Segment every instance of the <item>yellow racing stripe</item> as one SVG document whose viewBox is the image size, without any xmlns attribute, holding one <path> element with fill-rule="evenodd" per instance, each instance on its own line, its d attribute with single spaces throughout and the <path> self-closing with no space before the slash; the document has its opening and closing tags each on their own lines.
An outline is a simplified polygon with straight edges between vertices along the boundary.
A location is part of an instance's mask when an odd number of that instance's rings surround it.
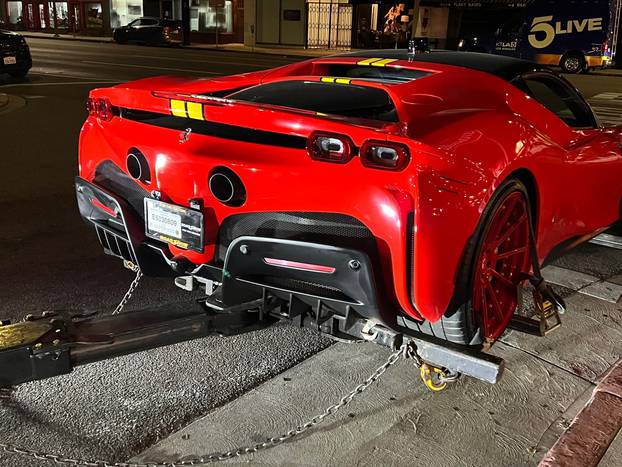
<svg viewBox="0 0 622 467">
<path fill-rule="evenodd" d="M 369 58 L 357 62 L 357 65 L 361 65 L 368 66 L 372 64 L 374 62 L 382 60 L 381 58 Z"/>
<path fill-rule="evenodd" d="M 371 66 L 383 67 L 388 64 L 394 62 L 398 60 L 396 59 L 385 59 L 377 61 L 371 63 Z"/>
<path fill-rule="evenodd" d="M 326 77 L 321 77 L 321 82 L 329 83 L 346 84 L 346 85 L 351 83 L 351 79 L 344 78 Z"/>
<path fill-rule="evenodd" d="M 170 107 L 172 115 L 179 117 L 187 118 L 186 105 L 185 101 L 181 100 L 171 100 L 170 103 Z"/>
<path fill-rule="evenodd" d="M 203 107 L 201 103 L 193 102 L 187 102 L 186 105 L 189 118 L 200 120 L 204 120 L 203 111 Z"/>
</svg>

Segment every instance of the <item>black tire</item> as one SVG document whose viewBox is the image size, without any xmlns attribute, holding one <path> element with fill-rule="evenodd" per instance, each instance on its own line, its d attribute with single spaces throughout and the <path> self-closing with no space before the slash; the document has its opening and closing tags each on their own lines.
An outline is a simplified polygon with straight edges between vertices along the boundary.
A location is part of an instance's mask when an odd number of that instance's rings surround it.
<svg viewBox="0 0 622 467">
<path fill-rule="evenodd" d="M 128 42 L 126 37 L 123 37 L 123 35 L 119 33 L 113 35 L 113 39 L 116 43 L 120 45 L 124 45 L 128 43 Z"/>
<path fill-rule="evenodd" d="M 483 213 L 476 229 L 465 249 L 462 263 L 458 276 L 454 296 L 448 310 L 442 318 L 435 323 L 427 322 L 419 326 L 419 330 L 427 334 L 435 336 L 454 343 L 466 345 L 481 345 L 483 341 L 480 325 L 471 305 L 471 299 L 475 259 L 479 257 L 484 234 L 493 214 L 496 210 L 509 195 L 519 191 L 525 196 L 528 206 L 530 206 L 530 200 L 527 190 L 522 182 L 517 179 L 511 178 L 502 183 L 491 199 Z"/>
<path fill-rule="evenodd" d="M 560 66 L 565 73 L 574 74 L 578 74 L 584 72 L 587 68 L 586 61 L 584 55 L 578 52 L 570 52 L 561 57 Z"/>
</svg>

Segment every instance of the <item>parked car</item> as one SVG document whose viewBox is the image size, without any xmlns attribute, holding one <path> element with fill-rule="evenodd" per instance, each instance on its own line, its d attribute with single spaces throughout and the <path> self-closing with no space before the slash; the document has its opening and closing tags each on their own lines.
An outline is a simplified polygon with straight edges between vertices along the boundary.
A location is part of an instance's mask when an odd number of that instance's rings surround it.
<svg viewBox="0 0 622 467">
<path fill-rule="evenodd" d="M 313 59 L 284 67 L 212 80 L 162 77 L 90 91 L 89 115 L 81 133 L 76 187 L 81 215 L 96 230 L 105 252 L 138 266 L 146 275 L 175 275 L 185 284 L 206 285 L 206 305 L 220 310 L 263 307 L 276 316 L 311 316 L 318 329 L 338 336 L 351 335 L 382 338 L 381 328 L 403 333 L 426 332 L 459 344 L 493 343 L 504 331 L 519 304 L 519 288 L 534 266 L 590 238 L 620 220 L 622 181 L 621 127 L 602 128 L 587 102 L 564 78 L 531 62 L 509 57 L 466 52 L 409 53 L 401 50 L 378 50 Z"/>
<path fill-rule="evenodd" d="M 17 77 L 25 77 L 32 66 L 32 61 L 29 48 L 24 37 L 14 32 L 0 29 L 0 73 L 7 73 L 12 76 Z"/>
<path fill-rule="evenodd" d="M 118 44 L 124 44 L 131 42 L 153 45 L 174 45 L 183 43 L 183 34 L 181 22 L 167 19 L 162 19 L 150 17 L 143 17 L 133 21 L 126 26 L 114 29 L 113 38 Z"/>
</svg>

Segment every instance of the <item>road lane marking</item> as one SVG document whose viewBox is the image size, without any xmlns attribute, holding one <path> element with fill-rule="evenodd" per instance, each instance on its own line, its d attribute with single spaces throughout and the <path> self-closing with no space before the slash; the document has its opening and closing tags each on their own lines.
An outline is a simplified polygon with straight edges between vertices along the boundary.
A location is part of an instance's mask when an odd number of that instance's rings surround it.
<svg viewBox="0 0 622 467">
<path fill-rule="evenodd" d="M 290 64 L 295 62 L 284 59 L 280 59 L 276 56 L 277 60 L 267 60 L 263 62 L 255 60 L 251 61 L 242 61 L 237 57 L 232 57 L 231 61 L 221 60 L 211 60 L 210 58 L 198 59 L 187 58 L 183 56 L 170 57 L 155 55 L 146 55 L 132 54 L 131 58 L 141 58 L 149 60 L 161 60 L 178 61 L 207 64 L 215 64 L 242 67 L 247 67 L 249 66 L 263 69 Z M 69 51 L 71 52 L 63 51 L 64 55 L 87 56 L 93 58 L 93 52 Z M 107 56 L 116 58 L 120 57 L 118 53 L 98 51 L 98 56 Z M 31 48 L 31 53 L 38 54 L 45 54 L 49 53 L 49 49 L 45 49 Z"/>
<path fill-rule="evenodd" d="M 223 75 L 223 73 L 217 72 L 202 71 L 194 69 L 168 68 L 170 67 L 160 67 L 141 65 L 125 64 L 109 62 L 95 61 L 80 61 L 80 63 L 99 65 L 117 66 L 144 69 L 148 69 L 170 71 L 176 71 L 188 73 L 201 74 L 219 75 Z"/>
<path fill-rule="evenodd" d="M 622 100 L 622 93 L 607 92 L 605 93 L 601 93 L 597 95 L 591 97 L 590 99 L 614 100 L 618 99 Z"/>
</svg>

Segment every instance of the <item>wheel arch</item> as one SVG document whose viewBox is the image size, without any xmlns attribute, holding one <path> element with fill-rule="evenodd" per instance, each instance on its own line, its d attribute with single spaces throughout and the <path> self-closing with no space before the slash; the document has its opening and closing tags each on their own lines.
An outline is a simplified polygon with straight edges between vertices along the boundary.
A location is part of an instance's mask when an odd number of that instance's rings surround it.
<svg viewBox="0 0 622 467">
<path fill-rule="evenodd" d="M 533 221 L 537 224 L 540 199 L 538 187 L 536 179 L 532 172 L 525 168 L 521 168 L 513 171 L 508 175 L 504 181 L 508 179 L 514 178 L 520 181 L 526 187 L 529 198 L 529 205 Z M 622 206 L 622 199 L 621 201 L 621 208 Z"/>
</svg>

